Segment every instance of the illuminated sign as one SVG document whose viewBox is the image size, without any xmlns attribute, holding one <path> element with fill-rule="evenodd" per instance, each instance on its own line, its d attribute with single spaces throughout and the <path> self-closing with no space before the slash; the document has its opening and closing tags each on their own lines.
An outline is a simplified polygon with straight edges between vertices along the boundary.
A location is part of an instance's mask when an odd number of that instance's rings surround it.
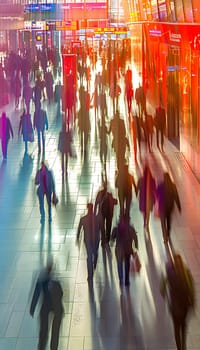
<svg viewBox="0 0 200 350">
<path fill-rule="evenodd" d="M 150 36 L 159 37 L 163 36 L 162 35 L 162 34 L 161 30 L 152 29 L 152 31 L 150 28 L 149 32 Z"/>
<path fill-rule="evenodd" d="M 61 6 L 63 10 L 67 10 L 69 11 L 75 9 L 88 10 L 92 10 L 107 9 L 107 2 L 84 2 L 78 3 L 79 2 L 75 3 L 65 3 L 61 5 Z"/>
<path fill-rule="evenodd" d="M 179 42 L 181 42 L 182 37 L 180 33 L 173 33 L 170 31 L 169 30 L 169 35 L 170 41 Z"/>
<path fill-rule="evenodd" d="M 39 4 L 29 4 L 25 5 L 24 10 L 25 13 L 29 13 L 42 12 L 55 12 L 56 4 L 49 4 L 45 3 L 41 3 Z"/>
<path fill-rule="evenodd" d="M 84 19 L 106 19 L 108 18 L 108 14 L 107 1 L 101 2 L 85 2 L 67 3 L 61 4 L 61 9 L 63 10 L 65 19 L 77 20 Z"/>
<path fill-rule="evenodd" d="M 24 21 L 24 29 L 27 30 L 45 30 L 46 24 L 46 22 L 42 21 Z"/>
<path fill-rule="evenodd" d="M 74 21 L 69 20 L 65 21 L 56 21 L 56 30 L 77 30 L 77 21 Z"/>
<path fill-rule="evenodd" d="M 108 33 L 113 34 L 127 34 L 127 29 L 122 27 L 110 27 L 106 28 L 95 28 L 94 30 L 95 34 L 110 34 Z"/>
</svg>

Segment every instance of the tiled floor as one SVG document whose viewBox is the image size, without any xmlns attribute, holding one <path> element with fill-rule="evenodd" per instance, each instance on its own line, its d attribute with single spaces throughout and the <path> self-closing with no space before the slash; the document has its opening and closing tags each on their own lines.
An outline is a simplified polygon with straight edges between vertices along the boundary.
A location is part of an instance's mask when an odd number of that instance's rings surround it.
<svg viewBox="0 0 200 350">
<path fill-rule="evenodd" d="M 94 129 L 92 129 L 88 155 L 84 162 L 81 158 L 78 137 L 75 132 L 76 159 L 70 159 L 68 179 L 62 181 L 60 158 L 57 149 L 60 121 L 55 121 L 56 106 L 47 106 L 50 128 L 46 136 L 47 149 L 46 158 L 55 175 L 56 189 L 59 199 L 59 204 L 53 211 L 53 219 L 52 224 L 45 223 L 44 227 L 40 225 L 40 218 L 34 178 L 40 162 L 37 152 L 37 141 L 29 145 L 29 156 L 23 157 L 24 147 L 22 140 L 17 138 L 17 133 L 20 111 L 14 111 L 12 103 L 7 110 L 14 126 L 15 138 L 10 141 L 7 163 L 2 162 L 0 168 L 0 274 L 1 278 L 0 299 L 0 350 L 35 350 L 37 346 L 38 322 L 36 313 L 33 320 L 29 315 L 30 295 L 37 271 L 44 265 L 49 254 L 53 255 L 55 263 L 55 272 L 61 281 L 64 292 L 65 313 L 60 336 L 59 350 L 175 350 L 175 345 L 171 321 L 167 308 L 159 292 L 159 278 L 166 259 L 166 252 L 162 240 L 160 222 L 152 216 L 150 224 L 152 244 L 147 243 L 144 239 L 142 217 L 139 211 L 137 198 L 133 197 L 131 211 L 131 219 L 137 229 L 139 240 L 139 250 L 142 266 L 140 274 L 131 277 L 131 285 L 129 289 L 119 289 L 114 250 L 111 246 L 111 252 L 100 250 L 99 257 L 92 290 L 87 286 L 86 258 L 82 242 L 80 252 L 75 244 L 76 231 L 79 220 L 84 213 L 87 200 L 94 200 L 96 192 L 101 184 L 101 165 L 98 153 L 98 140 L 94 135 Z M 178 186 L 182 205 L 182 215 L 176 214 L 173 219 L 172 239 L 175 247 L 180 251 L 192 270 L 195 278 L 198 301 L 200 296 L 200 235 L 199 228 L 200 186 L 194 177 L 181 154 L 166 141 L 165 153 L 161 154 L 155 147 L 152 153 L 148 155 L 142 147 L 142 156 L 137 167 L 134 163 L 132 153 L 130 159 L 130 168 L 136 178 L 140 172 L 142 160 L 147 157 L 157 182 L 162 176 L 163 170 L 169 170 Z M 188 350 L 200 349 L 200 320 L 199 305 L 189 325 Z M 114 183 L 115 163 L 112 151 L 110 151 L 107 169 L 111 190 L 115 193 Z M 115 213 L 114 225 L 118 216 L 118 207 Z M 94 112 L 91 108 L 91 120 Z M 122 99 L 120 105 L 124 106 Z"/>
</svg>

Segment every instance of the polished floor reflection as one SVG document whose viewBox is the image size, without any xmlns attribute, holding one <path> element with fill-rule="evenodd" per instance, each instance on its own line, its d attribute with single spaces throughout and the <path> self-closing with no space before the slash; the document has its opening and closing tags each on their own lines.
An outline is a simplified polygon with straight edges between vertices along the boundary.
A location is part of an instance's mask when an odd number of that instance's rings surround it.
<svg viewBox="0 0 200 350">
<path fill-rule="evenodd" d="M 30 293 L 37 271 L 44 265 L 49 254 L 53 255 L 55 262 L 55 273 L 62 283 L 64 294 L 65 315 L 63 320 L 60 337 L 59 350 L 176 350 L 171 320 L 166 306 L 159 292 L 159 279 L 166 260 L 166 253 L 161 233 L 160 221 L 152 216 L 150 223 L 151 242 L 145 241 L 142 216 L 139 211 L 137 199 L 134 195 L 131 210 L 131 220 L 134 224 L 138 233 L 139 243 L 139 252 L 142 265 L 140 273 L 131 277 L 130 288 L 120 288 L 118 280 L 114 249 L 112 245 L 110 250 L 100 248 L 98 264 L 95 273 L 93 286 L 88 286 L 87 279 L 86 257 L 83 242 L 80 251 L 75 244 L 77 226 L 80 218 L 85 212 L 87 202 L 95 199 L 96 193 L 102 182 L 102 168 L 99 156 L 99 146 L 98 135 L 93 122 L 89 143 L 87 157 L 81 158 L 78 132 L 74 132 L 74 141 L 77 157 L 70 159 L 67 179 L 62 177 L 60 156 L 57 149 L 58 143 L 58 134 L 61 124 L 56 118 L 56 105 L 48 106 L 45 100 L 42 105 L 47 108 L 50 124 L 50 128 L 46 135 L 46 158 L 54 173 L 59 203 L 53 210 L 51 224 L 40 225 L 40 217 L 34 179 L 41 160 L 37 152 L 37 141 L 29 145 L 29 154 L 24 156 L 24 146 L 22 140 L 17 139 L 17 134 L 20 111 L 14 111 L 12 102 L 6 110 L 13 123 L 15 138 L 10 141 L 7 162 L 2 162 L 0 168 L 0 272 L 1 278 L 0 301 L 0 350 L 15 350 L 36 349 L 38 332 L 37 313 L 33 319 L 29 316 Z M 136 166 L 132 150 L 130 156 L 130 170 L 137 179 L 141 171 L 143 161 L 147 158 L 157 182 L 161 179 L 164 170 L 168 170 L 173 176 L 178 188 L 182 205 L 182 214 L 176 213 L 173 219 L 172 230 L 172 238 L 175 248 L 180 251 L 191 268 L 195 278 L 198 300 L 200 291 L 199 254 L 200 250 L 199 237 L 199 207 L 200 187 L 181 154 L 166 140 L 164 153 L 160 153 L 154 145 L 152 153 L 148 153 L 142 144 L 141 155 Z M 200 330 L 199 306 L 189 325 L 188 350 L 200 348 Z M 115 158 L 110 146 L 107 164 L 107 172 L 110 188 L 116 194 L 114 183 L 115 173 Z M 125 116 L 125 104 L 121 94 L 120 101 L 120 112 Z M 120 210 L 116 207 L 113 224 L 117 221 Z M 109 116 L 112 117 L 112 104 L 108 104 Z M 94 120 L 94 111 L 91 107 L 90 115 L 91 121 Z M 128 133 L 128 122 L 125 118 Z"/>
</svg>

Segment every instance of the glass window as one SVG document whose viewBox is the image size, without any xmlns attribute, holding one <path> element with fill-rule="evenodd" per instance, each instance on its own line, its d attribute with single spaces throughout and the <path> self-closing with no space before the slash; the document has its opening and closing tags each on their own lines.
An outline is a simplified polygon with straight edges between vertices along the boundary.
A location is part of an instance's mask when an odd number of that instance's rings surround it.
<svg viewBox="0 0 200 350">
<path fill-rule="evenodd" d="M 158 11 L 157 0 L 151 0 L 152 15 L 154 21 L 159 21 Z"/>
<path fill-rule="evenodd" d="M 196 22 L 200 23 L 200 1 L 198 0 L 192 0 L 193 6 L 193 12 L 194 22 Z"/>
<path fill-rule="evenodd" d="M 176 22 L 176 13 L 175 4 L 175 0 L 170 0 L 168 4 L 168 21 L 171 22 Z"/>
<path fill-rule="evenodd" d="M 159 20 L 162 22 L 167 21 L 167 11 L 166 4 L 166 0 L 158 0 L 159 14 Z"/>
<path fill-rule="evenodd" d="M 177 20 L 179 22 L 185 22 L 183 7 L 183 3 L 182 0 L 176 0 L 175 4 L 175 8 Z"/>
<path fill-rule="evenodd" d="M 186 22 L 193 22 L 193 16 L 192 5 L 191 0 L 182 0 L 184 1 L 184 5 L 185 19 Z"/>
</svg>

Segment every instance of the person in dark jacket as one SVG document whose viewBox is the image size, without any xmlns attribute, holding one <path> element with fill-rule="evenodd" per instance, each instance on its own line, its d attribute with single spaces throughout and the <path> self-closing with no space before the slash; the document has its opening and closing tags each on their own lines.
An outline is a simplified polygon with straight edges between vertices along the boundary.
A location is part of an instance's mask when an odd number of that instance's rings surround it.
<svg viewBox="0 0 200 350">
<path fill-rule="evenodd" d="M 30 307 L 30 314 L 33 318 L 35 311 L 36 307 L 40 298 L 41 298 L 41 304 L 39 320 L 40 320 L 40 325 L 38 345 L 38 350 L 45 350 L 48 338 L 49 318 L 50 314 L 53 313 L 52 328 L 50 346 L 51 350 L 58 350 L 59 332 L 61 323 L 63 315 L 64 310 L 62 302 L 63 291 L 60 282 L 52 278 L 52 274 L 53 262 L 49 260 L 46 267 L 41 271 L 36 283 Z"/>
<path fill-rule="evenodd" d="M 172 216 L 176 203 L 176 205 L 178 209 L 180 213 L 181 211 L 181 205 L 177 189 L 175 183 L 172 181 L 168 172 L 167 171 L 164 175 L 163 181 L 158 185 L 156 191 L 156 195 L 158 203 L 158 212 L 160 217 L 164 243 L 167 243 L 170 237 L 171 223 Z"/>
<path fill-rule="evenodd" d="M 34 123 L 33 121 L 34 129 L 38 130 L 37 131 L 38 139 L 38 151 L 40 154 L 41 150 L 41 139 L 42 137 L 43 155 L 45 152 L 45 129 L 48 130 L 48 120 L 46 111 L 41 108 L 41 103 L 38 103 L 38 105 L 34 113 Z"/>
<path fill-rule="evenodd" d="M 123 218 L 124 215 L 128 217 L 130 214 L 130 209 L 132 198 L 132 187 L 134 187 L 136 194 L 136 186 L 134 178 L 129 172 L 128 166 L 129 165 L 125 164 L 118 169 L 117 177 L 116 175 L 115 185 L 118 190 L 118 195 L 120 207 L 120 214 Z"/>
<path fill-rule="evenodd" d="M 0 132 L 1 142 L 2 152 L 4 160 L 8 159 L 7 158 L 7 154 L 8 144 L 10 137 L 10 136 L 14 137 L 12 126 L 9 118 L 7 117 L 5 112 L 3 112 L 0 119 Z"/>
<path fill-rule="evenodd" d="M 32 142 L 34 141 L 34 133 L 31 120 L 31 116 L 30 114 L 25 112 L 25 108 L 23 112 L 23 113 L 20 118 L 20 121 L 18 131 L 18 135 L 19 137 L 20 133 L 22 134 L 24 143 L 25 145 L 25 153 L 27 153 L 28 149 L 28 143 L 29 141 Z"/>
<path fill-rule="evenodd" d="M 88 282 L 91 282 L 93 278 L 94 271 L 96 267 L 98 255 L 98 251 L 100 236 L 101 224 L 102 226 L 101 220 L 101 216 L 97 214 L 97 215 L 94 214 L 93 205 L 92 203 L 88 203 L 87 206 L 87 214 L 80 219 L 78 227 L 76 239 L 76 243 L 79 244 L 80 240 L 80 235 L 83 228 L 83 232 L 84 242 L 85 246 L 87 255 L 87 263 L 88 279 L 87 277 Z"/>
<path fill-rule="evenodd" d="M 59 134 L 58 147 L 58 149 L 61 153 L 61 160 L 62 174 L 64 177 L 64 173 L 68 174 L 68 160 L 69 156 L 72 156 L 72 130 L 66 130 L 66 123 L 63 122 L 62 125 L 62 129 Z"/>
<path fill-rule="evenodd" d="M 52 205 L 52 194 L 55 194 L 55 184 L 53 175 L 51 170 L 49 170 L 47 166 L 43 160 L 41 163 L 41 168 L 37 171 L 35 179 L 35 185 L 38 185 L 37 192 L 38 197 L 39 201 L 39 205 L 41 218 L 41 223 L 43 223 L 45 219 L 44 200 L 44 196 L 46 196 L 46 198 L 48 206 L 49 222 L 51 222 L 52 218 L 51 213 Z"/>
<path fill-rule="evenodd" d="M 138 180 L 136 192 L 139 198 L 139 207 L 140 211 L 143 215 L 144 224 L 144 228 L 147 232 L 149 235 L 149 226 L 150 214 L 153 209 L 156 199 L 156 184 L 155 180 L 152 175 L 151 171 L 148 165 L 146 164 L 144 168 L 143 174 Z"/>
<path fill-rule="evenodd" d="M 101 240 L 102 246 L 103 246 L 110 241 L 110 236 L 111 232 L 112 222 L 114 210 L 114 206 L 118 203 L 117 199 L 113 197 L 112 193 L 108 192 L 107 186 L 107 182 L 103 182 L 103 189 L 100 190 L 97 194 L 94 207 L 94 213 L 100 212 L 100 213 L 102 217 L 102 224 L 101 228 L 102 228 L 101 236 Z"/>
<path fill-rule="evenodd" d="M 172 318 L 174 328 L 174 332 L 177 350 L 186 350 L 186 346 L 187 326 L 188 317 L 195 308 L 195 287 L 193 278 L 191 273 L 189 269 L 183 261 L 182 257 L 178 254 L 174 254 L 172 258 L 166 265 L 166 276 L 162 275 L 160 285 L 160 291 L 163 297 L 165 297 L 168 303 L 169 310 Z"/>
<path fill-rule="evenodd" d="M 113 228 L 112 233 L 112 237 L 111 235 L 112 240 L 116 240 L 115 252 L 117 263 L 118 273 L 120 286 L 121 286 L 125 283 L 126 287 L 130 285 L 129 275 L 130 267 L 130 258 L 133 253 L 133 241 L 137 250 L 138 248 L 138 240 L 136 232 L 134 227 L 130 224 L 130 220 L 129 217 L 125 216 L 120 216 L 120 218 L 119 222 L 117 226 Z M 123 264 L 124 266 L 124 274 L 123 271 Z"/>
</svg>

